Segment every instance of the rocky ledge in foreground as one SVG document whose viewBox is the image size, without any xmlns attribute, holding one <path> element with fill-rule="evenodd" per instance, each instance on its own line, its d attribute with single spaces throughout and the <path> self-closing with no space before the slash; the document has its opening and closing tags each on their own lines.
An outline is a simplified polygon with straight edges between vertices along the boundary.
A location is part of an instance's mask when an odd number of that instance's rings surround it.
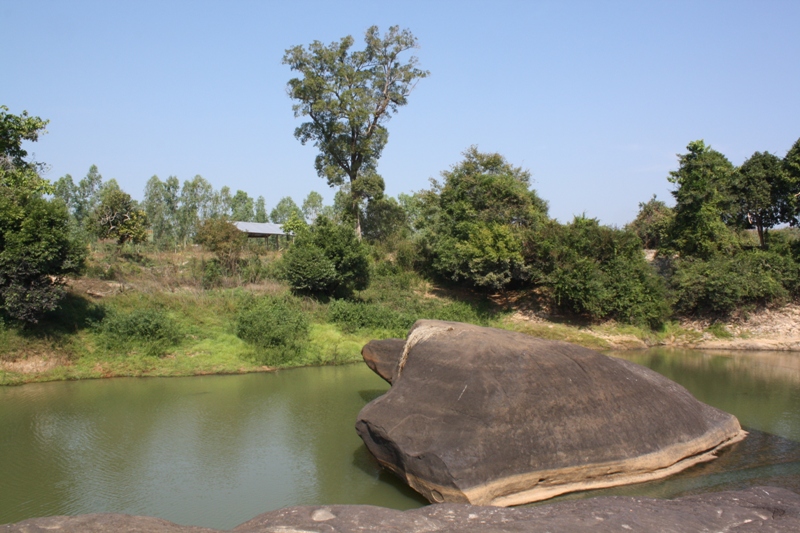
<svg viewBox="0 0 800 533">
<path fill-rule="evenodd" d="M 406 511 L 400 511 L 377 507 L 340 505 L 319 507 L 291 507 L 263 514 L 233 529 L 237 533 L 447 533 L 574 532 L 588 530 L 598 533 L 627 531 L 632 532 L 694 533 L 699 531 L 776 532 L 800 532 L 800 496 L 785 489 L 763 487 L 734 492 L 715 493 L 670 500 L 624 497 L 606 497 L 523 508 L 480 507 L 463 504 L 442 504 Z M 211 533 L 219 530 L 178 525 L 156 518 L 108 514 L 97 514 L 72 517 L 39 518 L 0 527 L 0 533 L 103 533 L 107 532 L 124 533 Z"/>
<path fill-rule="evenodd" d="M 714 459 L 720 449 L 745 437 L 736 417 L 697 401 L 685 388 L 646 368 L 569 343 L 543 340 L 517 333 L 453 322 L 418 320 L 405 341 L 372 341 L 363 350 L 366 363 L 393 385 L 387 393 L 362 408 L 355 427 L 368 448 L 381 464 L 397 474 L 430 501 L 506 506 L 542 500 L 567 492 L 647 481 L 671 475 L 696 464 Z"/>
</svg>

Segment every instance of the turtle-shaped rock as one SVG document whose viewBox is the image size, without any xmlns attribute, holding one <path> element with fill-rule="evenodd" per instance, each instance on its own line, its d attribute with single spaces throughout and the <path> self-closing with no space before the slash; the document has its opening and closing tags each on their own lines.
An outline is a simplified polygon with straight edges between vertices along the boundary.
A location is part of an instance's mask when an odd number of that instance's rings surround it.
<svg viewBox="0 0 800 533">
<path fill-rule="evenodd" d="M 566 342 L 544 340 L 518 333 L 453 322 L 419 320 L 404 340 L 372 341 L 361 352 L 372 369 L 393 385 L 388 392 L 361 409 L 355 428 L 370 451 L 382 465 L 396 473 L 431 502 L 468 502 L 473 504 L 507 506 L 546 499 L 567 492 L 647 481 L 668 476 L 701 462 L 712 460 L 720 449 L 746 437 L 736 417 L 702 403 L 681 386 L 647 368 Z"/>
</svg>

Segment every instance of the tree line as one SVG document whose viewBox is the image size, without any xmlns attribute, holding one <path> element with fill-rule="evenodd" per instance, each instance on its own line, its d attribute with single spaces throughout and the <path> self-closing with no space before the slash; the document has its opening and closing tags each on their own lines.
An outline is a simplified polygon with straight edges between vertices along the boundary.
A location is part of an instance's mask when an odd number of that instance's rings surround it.
<svg viewBox="0 0 800 533">
<path fill-rule="evenodd" d="M 583 215 L 564 225 L 549 217 L 547 203 L 531 187 L 531 173 L 508 162 L 501 154 L 480 152 L 475 146 L 426 190 L 389 197 L 376 165 L 388 140 L 387 122 L 407 101 L 417 82 L 430 74 L 418 68 L 415 56 L 402 61 L 399 56 L 418 46 L 412 33 L 392 26 L 382 37 L 374 25 L 365 32 L 363 50 L 353 50 L 354 40 L 350 35 L 327 46 L 319 42 L 287 49 L 282 62 L 299 74 L 287 83 L 296 116 L 307 120 L 294 131 L 297 139 L 320 149 L 314 163 L 317 174 L 337 189 L 332 206 L 324 206 L 321 195 L 312 191 L 300 206 L 286 196 L 268 214 L 264 198 L 223 187 L 217 191 L 200 175 L 182 183 L 175 177 L 149 179 L 140 204 L 111 180 L 104 182 L 95 166 L 77 184 L 68 174 L 51 185 L 40 177 L 41 165 L 27 160 L 22 141 L 35 141 L 46 125 L 42 119 L 0 108 L 0 234 L 0 303 L 9 317 L 31 321 L 58 304 L 63 276 L 79 271 L 89 238 L 114 238 L 119 245 L 144 242 L 150 236 L 157 246 L 183 246 L 198 241 L 217 253 L 222 263 L 236 264 L 242 240 L 227 221 L 273 221 L 297 236 L 276 270 L 297 292 L 344 298 L 367 286 L 375 259 L 451 283 L 486 291 L 517 289 L 528 291 L 547 309 L 595 320 L 610 319 L 655 327 L 676 314 L 728 314 L 739 309 L 788 301 L 800 292 L 800 243 L 793 232 L 779 226 L 797 227 L 800 190 L 800 140 L 782 157 L 758 151 L 739 167 L 701 141 L 691 142 L 667 179 L 673 184 L 674 208 L 655 198 L 641 205 L 636 219 L 623 228 L 609 227 Z M 655 261 L 645 260 L 644 247 L 655 249 Z"/>
</svg>

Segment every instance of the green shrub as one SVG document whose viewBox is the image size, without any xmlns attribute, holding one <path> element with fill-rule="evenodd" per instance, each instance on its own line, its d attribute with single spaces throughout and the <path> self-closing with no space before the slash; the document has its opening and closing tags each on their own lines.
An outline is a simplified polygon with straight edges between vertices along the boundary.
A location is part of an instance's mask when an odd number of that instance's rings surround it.
<svg viewBox="0 0 800 533">
<path fill-rule="evenodd" d="M 530 173 L 509 163 L 498 153 L 480 153 L 474 145 L 464 153 L 464 160 L 443 173 L 444 184 L 435 183 L 431 195 L 433 201 L 427 200 L 423 202 L 434 206 L 420 240 L 426 255 L 430 257 L 430 266 L 437 275 L 448 280 L 490 289 L 502 289 L 511 283 L 528 280 L 528 274 L 523 255 L 523 236 L 529 229 L 537 227 L 546 220 L 547 204 L 530 188 Z"/>
<path fill-rule="evenodd" d="M 421 313 L 421 318 L 471 323 L 479 325 L 488 325 L 487 318 L 484 313 L 479 312 L 475 307 L 465 302 L 455 301 L 434 307 Z"/>
<path fill-rule="evenodd" d="M 223 277 L 223 271 L 218 260 L 216 259 L 211 259 L 211 260 L 203 262 L 202 277 L 202 284 L 203 288 L 208 289 L 219 286 Z"/>
<path fill-rule="evenodd" d="M 300 360 L 304 354 L 309 336 L 309 320 L 300 307 L 300 303 L 297 299 L 289 297 L 264 296 L 244 306 L 239 312 L 236 321 L 236 335 L 254 348 L 254 359 L 261 364 L 274 366 L 285 365 Z"/>
<path fill-rule="evenodd" d="M 386 330 L 397 336 L 404 336 L 416 320 L 416 316 L 408 313 L 403 313 L 377 303 L 355 302 L 344 300 L 333 300 L 328 307 L 328 320 L 340 326 L 343 331 L 350 333 L 360 329 L 377 329 Z"/>
<path fill-rule="evenodd" d="M 110 311 L 100 323 L 100 331 L 105 340 L 106 347 L 111 350 L 118 350 L 122 352 L 141 351 L 147 355 L 158 356 L 164 355 L 170 348 L 179 344 L 182 335 L 179 325 L 168 313 L 161 309 L 145 308 L 126 312 Z"/>
<path fill-rule="evenodd" d="M 480 313 L 472 306 L 464 302 L 450 302 L 442 304 L 437 302 L 431 302 L 426 305 L 422 305 L 418 302 L 399 308 L 391 306 L 387 303 L 371 302 L 362 302 L 343 300 L 333 300 L 328 307 L 328 320 L 340 326 L 344 332 L 351 333 L 362 329 L 373 330 L 381 330 L 395 337 L 405 337 L 409 330 L 417 320 L 425 319 L 453 321 L 485 325 L 489 324 L 486 316 Z"/>
<path fill-rule="evenodd" d="M 198 228 L 195 242 L 214 253 L 219 264 L 225 274 L 232 275 L 236 273 L 239 265 L 239 258 L 247 246 L 247 235 L 230 222 L 224 219 L 214 218 L 208 218 L 203 221 Z"/>
<path fill-rule="evenodd" d="M 732 256 L 718 255 L 706 260 L 697 258 L 679 259 L 675 263 L 670 282 L 674 297 L 676 310 L 683 314 L 729 314 L 741 307 L 781 303 L 798 294 L 800 287 L 800 266 L 789 257 L 775 252 L 759 250 L 749 250 Z"/>
<path fill-rule="evenodd" d="M 311 243 L 299 243 L 289 249 L 284 257 L 284 273 L 294 291 L 316 294 L 327 294 L 333 292 L 337 284 L 337 274 L 335 266 L 322 249 Z"/>
<path fill-rule="evenodd" d="M 593 320 L 610 318 L 622 322 L 651 327 L 659 326 L 670 314 L 664 281 L 646 261 L 640 240 L 634 233 L 600 225 L 597 220 L 576 216 L 572 223 L 565 225 L 552 221 L 530 237 L 527 254 L 534 279 L 547 290 L 555 307 L 564 312 L 581 315 Z"/>
<path fill-rule="evenodd" d="M 286 279 L 294 291 L 316 295 L 339 296 L 348 296 L 355 290 L 364 290 L 369 284 L 369 269 L 368 252 L 366 246 L 358 241 L 352 227 L 335 224 L 324 217 L 318 217 L 313 225 L 298 234 L 294 243 L 286 253 L 283 260 Z"/>
<path fill-rule="evenodd" d="M 65 275 L 79 272 L 83 266 L 86 250 L 80 241 L 73 238 L 69 227 L 67 210 L 62 202 L 57 200 L 50 201 L 35 195 L 18 194 L 3 185 L 0 189 L 0 311 L 4 311 L 10 319 L 31 323 L 37 323 L 44 314 L 57 308 L 65 293 L 61 282 Z"/>
<path fill-rule="evenodd" d="M 240 270 L 243 280 L 247 283 L 256 283 L 265 277 L 265 271 L 264 267 L 259 256 L 254 255 L 246 260 Z"/>
<path fill-rule="evenodd" d="M 419 252 L 412 240 L 404 239 L 396 242 L 395 259 L 395 263 L 401 268 L 405 270 L 410 270 L 415 267 L 416 264 L 419 260 Z"/>
</svg>

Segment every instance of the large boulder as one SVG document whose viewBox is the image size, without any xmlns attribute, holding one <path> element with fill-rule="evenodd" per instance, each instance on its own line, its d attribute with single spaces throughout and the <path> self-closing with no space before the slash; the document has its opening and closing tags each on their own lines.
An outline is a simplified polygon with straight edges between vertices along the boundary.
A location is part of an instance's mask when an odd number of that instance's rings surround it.
<svg viewBox="0 0 800 533">
<path fill-rule="evenodd" d="M 772 532 L 800 532 L 800 496 L 786 489 L 767 487 L 758 487 L 741 491 L 707 494 L 671 500 L 624 497 L 610 497 L 561 502 L 548 505 L 507 509 L 456 504 L 438 505 L 403 511 L 365 505 L 340 505 L 305 507 L 290 507 L 262 514 L 230 531 L 234 533 L 517 533 L 575 532 L 616 533 L 620 531 L 690 533 L 701 531 Z M 221 533 L 217 530 L 188 526 L 180 526 L 160 519 L 125 515 L 95 514 L 71 517 L 65 516 L 32 519 L 14 524 L 0 525 L 0 533 L 176 533 Z"/>
<path fill-rule="evenodd" d="M 452 322 L 421 320 L 414 325 L 400 351 L 398 343 L 368 344 L 363 353 L 380 354 L 371 367 L 393 384 L 389 392 L 362 408 L 355 427 L 376 459 L 432 502 L 465 502 L 481 505 L 509 506 L 542 500 L 567 492 L 655 480 L 709 460 L 721 449 L 746 437 L 735 417 L 696 400 L 686 389 L 649 369 L 569 343 L 544 340 L 517 333 Z"/>
</svg>

